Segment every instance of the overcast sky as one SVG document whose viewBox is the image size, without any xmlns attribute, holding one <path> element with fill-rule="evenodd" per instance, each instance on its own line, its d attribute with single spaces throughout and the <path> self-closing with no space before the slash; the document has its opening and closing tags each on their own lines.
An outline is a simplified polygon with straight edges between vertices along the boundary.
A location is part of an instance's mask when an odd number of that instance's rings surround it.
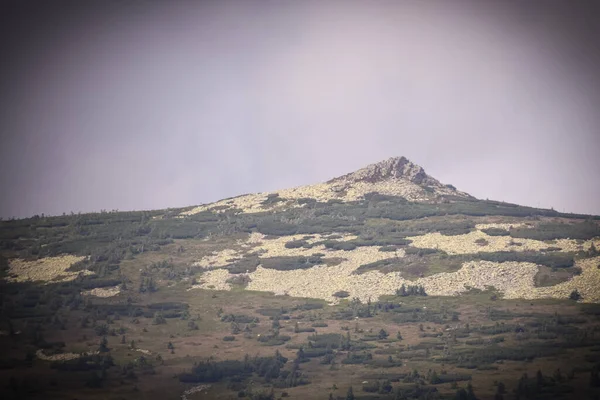
<svg viewBox="0 0 600 400">
<path fill-rule="evenodd" d="M 393 156 L 404 156 L 423 167 L 428 174 L 475 196 L 573 212 L 600 214 L 600 37 L 596 28 L 600 23 L 598 10 L 574 8 L 571 1 L 494 2 L 440 1 L 241 1 L 185 2 L 108 2 L 52 2 L 52 8 L 42 9 L 33 2 L 3 3 L 0 101 L 0 217 L 83 211 L 149 209 L 195 205 L 245 193 L 267 191 L 323 181 Z"/>
</svg>

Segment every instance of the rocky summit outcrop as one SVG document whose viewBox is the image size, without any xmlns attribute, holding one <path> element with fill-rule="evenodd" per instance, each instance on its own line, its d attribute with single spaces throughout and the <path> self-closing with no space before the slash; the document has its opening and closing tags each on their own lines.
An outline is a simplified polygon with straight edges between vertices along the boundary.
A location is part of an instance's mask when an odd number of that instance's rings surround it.
<svg viewBox="0 0 600 400">
<path fill-rule="evenodd" d="M 441 185 L 438 181 L 427 175 L 422 167 L 413 163 L 403 156 L 401 157 L 395 157 L 373 164 L 369 165 L 354 172 L 333 179 L 327 182 L 332 184 L 337 183 L 343 183 L 368 182 L 373 183 L 384 180 L 391 179 L 404 179 L 419 185 Z"/>
<path fill-rule="evenodd" d="M 470 194 L 456 190 L 453 185 L 445 185 L 427 174 L 422 167 L 412 162 L 405 157 L 394 157 L 377 163 L 369 165 L 354 172 L 321 183 L 280 190 L 275 192 L 243 195 L 232 199 L 226 199 L 215 203 L 202 205 L 182 213 L 181 216 L 190 215 L 209 210 L 220 212 L 233 209 L 248 213 L 271 211 L 300 206 L 296 200 L 309 198 L 324 202 L 331 200 L 347 202 L 360 200 L 370 193 L 402 197 L 409 201 L 420 202 L 439 202 L 448 198 L 454 198 L 475 199 Z M 268 198 L 277 196 L 278 202 L 269 202 Z"/>
</svg>

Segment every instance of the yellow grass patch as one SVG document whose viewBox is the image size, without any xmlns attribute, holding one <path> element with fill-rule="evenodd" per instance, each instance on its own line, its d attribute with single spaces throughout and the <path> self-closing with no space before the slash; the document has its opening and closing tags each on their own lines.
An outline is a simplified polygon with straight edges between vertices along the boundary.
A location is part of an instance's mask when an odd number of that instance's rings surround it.
<svg viewBox="0 0 600 400">
<path fill-rule="evenodd" d="M 75 279 L 80 274 L 89 275 L 94 274 L 90 271 L 72 272 L 66 270 L 72 265 L 77 262 L 81 261 L 86 258 L 70 255 L 63 255 L 65 256 L 49 257 L 33 261 L 28 261 L 20 259 L 14 259 L 9 261 L 9 275 L 7 280 L 13 282 L 38 281 L 42 281 L 47 283 L 54 282 L 70 281 Z"/>
</svg>

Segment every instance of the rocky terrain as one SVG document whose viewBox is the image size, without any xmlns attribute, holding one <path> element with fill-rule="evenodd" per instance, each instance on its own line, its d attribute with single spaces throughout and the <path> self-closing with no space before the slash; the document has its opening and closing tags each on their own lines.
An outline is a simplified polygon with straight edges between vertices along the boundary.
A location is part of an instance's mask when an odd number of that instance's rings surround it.
<svg viewBox="0 0 600 400">
<path fill-rule="evenodd" d="M 34 217 L 0 222 L 0 346 L 7 351 L 0 359 L 0 382 L 10 400 L 32 398 L 123 399 L 127 398 L 162 399 L 359 399 L 552 398 L 597 398 L 600 394 L 600 364 L 598 354 L 600 295 L 600 216 L 570 214 L 475 198 L 427 175 L 422 168 L 403 157 L 391 158 L 319 184 L 237 197 L 199 206 L 176 209 Z"/>
<path fill-rule="evenodd" d="M 350 250 L 332 250 L 320 245 L 310 248 L 287 248 L 286 243 L 304 239 L 304 235 L 286 236 L 270 239 L 255 233 L 244 243 L 248 249 L 244 252 L 227 249 L 213 253 L 199 260 L 194 264 L 211 270 L 203 273 L 197 278 L 202 282 L 193 288 L 221 290 L 231 290 L 231 285 L 227 281 L 240 274 L 233 274 L 223 267 L 248 255 L 261 254 L 259 258 L 308 256 L 321 252 L 327 258 L 344 260 L 337 265 L 318 265 L 310 268 L 285 271 L 264 268 L 259 265 L 254 272 L 243 274 L 249 281 L 246 289 L 271 292 L 280 295 L 319 298 L 334 303 L 340 301 L 333 294 L 343 290 L 362 301 L 376 300 L 382 295 L 392 295 L 402 285 L 422 285 L 430 295 L 455 296 L 472 288 L 481 289 L 494 288 L 508 298 L 567 298 L 572 291 L 576 289 L 585 294 L 584 301 L 597 303 L 600 299 L 600 291 L 594 289 L 600 286 L 600 275 L 594 263 L 598 264 L 600 259 L 590 259 L 577 263 L 583 273 L 570 281 L 548 288 L 536 288 L 533 280 L 539 269 L 538 265 L 527 262 L 504 262 L 474 261 L 464 263 L 460 270 L 450 273 L 441 273 L 415 280 L 404 279 L 399 272 L 386 274 L 376 271 L 372 271 L 358 275 L 354 273 L 359 266 L 390 258 L 390 253 L 379 251 L 380 246 L 363 246 Z M 442 250 L 449 254 L 467 254 L 480 252 L 515 251 L 537 251 L 548 248 L 548 244 L 538 240 L 524 239 L 514 240 L 505 236 L 489 236 L 480 229 L 512 227 L 510 224 L 479 224 L 476 231 L 463 235 L 445 236 L 438 233 L 409 237 L 412 247 Z M 560 252 L 589 250 L 594 245 L 600 247 L 600 238 L 579 243 L 575 240 L 565 239 L 558 240 L 551 245 Z M 321 235 L 316 235 L 305 242 L 318 243 L 326 238 Z M 406 254 L 402 248 L 392 253 L 399 261 Z M 352 235 L 339 235 L 339 241 L 348 241 L 358 238 Z M 477 244 L 478 239 L 486 239 L 486 244 Z"/>
<path fill-rule="evenodd" d="M 360 199 L 369 193 L 378 193 L 383 195 L 400 196 L 410 201 L 423 202 L 441 201 L 445 196 L 455 196 L 461 198 L 473 198 L 466 193 L 458 191 L 452 185 L 444 185 L 435 179 L 426 174 L 423 168 L 411 162 L 404 157 L 395 157 L 366 167 L 352 173 L 332 179 L 324 183 L 280 190 L 275 192 L 251 194 L 223 200 L 210 204 L 202 205 L 181 213 L 182 216 L 195 214 L 209 210 L 220 212 L 227 210 L 238 210 L 243 213 L 249 213 L 282 209 L 288 207 L 299 207 L 297 200 L 308 198 L 323 201 L 333 200 L 352 201 Z"/>
</svg>

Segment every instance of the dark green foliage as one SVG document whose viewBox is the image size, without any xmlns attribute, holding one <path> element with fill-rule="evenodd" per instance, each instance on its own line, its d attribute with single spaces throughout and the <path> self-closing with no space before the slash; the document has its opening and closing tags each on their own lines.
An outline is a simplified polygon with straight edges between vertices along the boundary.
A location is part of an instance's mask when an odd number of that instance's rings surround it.
<svg viewBox="0 0 600 400">
<path fill-rule="evenodd" d="M 571 224 L 559 223 L 541 223 L 535 228 L 529 228 L 521 227 L 510 229 L 510 236 L 516 238 L 523 238 L 539 240 L 570 239 L 579 239 L 586 240 L 591 239 L 600 235 L 600 225 L 592 221 L 586 221 L 584 222 Z"/>
<path fill-rule="evenodd" d="M 355 400 L 354 394 L 353 393 L 353 389 L 351 385 L 348 389 L 345 399 L 346 400 Z"/>
<path fill-rule="evenodd" d="M 395 257 L 380 260 L 370 263 L 362 265 L 354 271 L 355 274 L 359 274 L 365 272 L 373 270 L 379 270 L 384 267 L 397 264 L 400 262 L 399 258 Z"/>
<path fill-rule="evenodd" d="M 246 287 L 249 282 L 251 282 L 251 280 L 250 276 L 243 274 L 239 274 L 227 279 L 226 282 L 227 283 L 234 285 L 238 285 L 244 287 Z"/>
<path fill-rule="evenodd" d="M 262 202 L 262 205 L 265 206 L 271 206 L 279 202 L 285 202 L 285 199 L 281 198 L 280 198 L 278 193 L 271 193 L 267 195 L 267 199 Z"/>
<path fill-rule="evenodd" d="M 257 231 L 261 233 L 266 235 L 281 236 L 287 236 L 302 232 L 298 232 L 298 227 L 292 224 L 278 221 L 272 218 L 266 218 L 256 226 Z"/>
<path fill-rule="evenodd" d="M 239 274 L 249 272 L 255 272 L 256 268 L 261 262 L 258 256 L 253 255 L 249 255 L 251 256 L 246 256 L 239 260 L 227 266 L 226 267 L 230 273 L 235 274 Z"/>
<path fill-rule="evenodd" d="M 109 331 L 109 328 L 107 324 L 98 324 L 94 329 L 95 331 L 97 336 L 104 336 L 108 335 Z"/>
<path fill-rule="evenodd" d="M 367 352 L 362 352 L 364 353 L 348 353 L 347 357 L 341 361 L 344 364 L 367 364 L 373 359 L 372 354 Z"/>
<path fill-rule="evenodd" d="M 470 381 L 472 378 L 472 376 L 468 374 L 441 374 L 435 373 L 434 376 L 432 372 L 431 383 L 434 384 L 441 384 L 455 382 L 466 381 Z"/>
<path fill-rule="evenodd" d="M 309 245 L 307 241 L 305 240 L 295 240 L 287 242 L 286 241 L 285 248 L 292 249 L 304 247 L 308 247 Z"/>
<path fill-rule="evenodd" d="M 569 298 L 572 300 L 576 301 L 580 300 L 582 296 L 580 294 L 577 290 L 573 290 L 570 295 Z"/>
<path fill-rule="evenodd" d="M 105 336 L 101 339 L 100 344 L 98 350 L 101 353 L 105 353 L 109 351 L 107 338 Z"/>
<path fill-rule="evenodd" d="M 221 321 L 224 322 L 248 323 L 258 323 L 259 319 L 255 317 L 245 315 L 241 314 L 227 314 L 220 317 Z"/>
<path fill-rule="evenodd" d="M 509 236 L 510 234 L 510 232 L 508 230 L 499 228 L 490 228 L 486 229 L 483 229 L 482 232 L 483 232 L 490 236 Z"/>
<path fill-rule="evenodd" d="M 350 241 L 338 241 L 328 240 L 323 243 L 323 244 L 327 249 L 348 251 L 356 249 L 357 245 L 354 243 Z"/>
<path fill-rule="evenodd" d="M 285 344 L 287 341 L 291 340 L 291 337 L 287 335 L 282 335 L 278 333 L 274 333 L 276 334 L 268 334 L 262 335 L 258 337 L 258 341 L 263 344 L 269 346 L 277 346 Z"/>
<path fill-rule="evenodd" d="M 501 262 L 529 262 L 547 266 L 553 268 L 568 268 L 574 266 L 574 259 L 572 254 L 568 253 L 543 253 L 531 251 L 516 252 L 502 251 L 500 252 L 480 252 L 475 255 L 476 258 L 484 261 Z"/>
<path fill-rule="evenodd" d="M 325 334 L 314 334 L 308 337 L 312 347 L 315 348 L 325 348 L 336 349 L 340 348 L 344 338 L 341 334 L 331 333 Z"/>
<path fill-rule="evenodd" d="M 315 332 L 315 329 L 311 327 L 305 327 L 301 328 L 298 323 L 299 322 L 296 322 L 294 328 L 294 332 L 296 333 L 311 332 Z"/>
<path fill-rule="evenodd" d="M 350 293 L 346 291 L 338 291 L 333 294 L 334 297 L 342 298 L 346 298 L 350 296 Z"/>
<path fill-rule="evenodd" d="M 517 386 L 514 392 L 517 399 L 525 399 L 529 398 L 534 399 L 557 398 L 571 398 L 570 395 L 573 391 L 573 387 L 563 382 L 560 376 L 556 375 L 552 376 L 547 376 L 543 375 L 542 371 L 538 370 L 534 377 L 530 377 L 526 374 L 523 374 L 517 383 Z"/>
<path fill-rule="evenodd" d="M 280 378 L 283 367 L 288 360 L 277 352 L 274 357 L 245 357 L 244 361 L 232 360 L 226 360 L 218 362 L 207 361 L 197 363 L 192 369 L 191 373 L 181 374 L 179 380 L 185 383 L 217 382 L 227 378 L 233 378 L 242 379 L 250 376 L 254 374 L 264 378 L 267 382 Z"/>
<path fill-rule="evenodd" d="M 320 256 L 311 256 L 307 257 L 282 257 L 262 258 L 260 261 L 262 267 L 269 269 L 273 269 L 283 271 L 299 269 L 307 269 L 317 265 L 323 264 L 326 261 Z"/>
<path fill-rule="evenodd" d="M 405 254 L 408 255 L 416 255 L 421 257 L 422 256 L 430 254 L 443 254 L 444 252 L 440 250 L 436 249 L 426 248 L 408 247 L 406 248 L 405 249 Z"/>
<path fill-rule="evenodd" d="M 480 348 L 456 350 L 452 352 L 446 357 L 440 360 L 451 364 L 466 365 L 475 365 L 473 366 L 492 364 L 497 361 L 502 360 L 523 361 L 537 358 L 554 356 L 561 353 L 564 350 L 555 345 L 549 346 L 543 343 L 530 343 L 526 346 L 520 347 L 511 347 L 499 346 L 495 344 L 490 344 Z"/>
<path fill-rule="evenodd" d="M 400 288 L 396 290 L 396 296 L 427 296 L 427 295 L 423 286 L 421 285 L 409 285 L 407 286 L 403 284 Z"/>
<path fill-rule="evenodd" d="M 384 252 L 393 252 L 397 251 L 398 247 L 399 246 L 389 245 L 387 246 L 383 246 L 379 248 L 379 251 Z"/>
</svg>

